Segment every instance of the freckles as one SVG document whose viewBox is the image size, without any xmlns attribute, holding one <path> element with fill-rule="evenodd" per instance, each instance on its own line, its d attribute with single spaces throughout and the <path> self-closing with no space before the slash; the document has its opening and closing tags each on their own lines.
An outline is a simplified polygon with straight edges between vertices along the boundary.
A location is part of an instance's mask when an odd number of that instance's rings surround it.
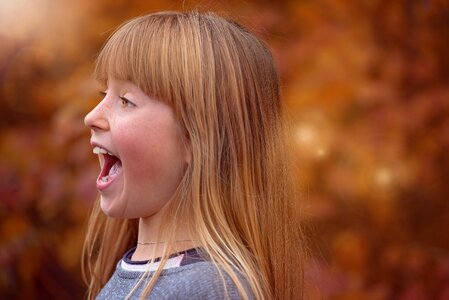
<svg viewBox="0 0 449 300">
<path fill-rule="evenodd" d="M 150 180 L 154 182 L 158 182 L 168 177 L 172 177 L 173 170 L 172 166 L 175 161 L 179 160 L 180 139 L 178 126 L 171 112 L 160 107 L 157 109 L 153 108 L 140 111 L 131 118 L 120 118 L 116 124 L 114 138 L 113 136 L 114 143 L 118 150 L 123 166 L 128 178 L 140 184 L 145 184 Z"/>
<path fill-rule="evenodd" d="M 169 148 L 170 141 L 167 140 L 163 133 L 157 132 L 155 127 L 150 129 L 141 127 L 132 132 L 127 132 L 123 131 L 123 137 L 120 142 L 120 150 L 122 161 L 125 168 L 128 167 L 127 172 L 136 181 L 140 182 L 160 176 L 163 173 L 169 158 Z"/>
</svg>

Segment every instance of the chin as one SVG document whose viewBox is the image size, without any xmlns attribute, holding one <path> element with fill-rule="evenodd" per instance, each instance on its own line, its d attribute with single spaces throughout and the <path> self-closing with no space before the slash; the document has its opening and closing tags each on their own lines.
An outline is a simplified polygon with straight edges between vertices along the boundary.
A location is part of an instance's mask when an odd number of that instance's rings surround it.
<svg viewBox="0 0 449 300">
<path fill-rule="evenodd" d="M 104 214 L 108 216 L 108 217 L 117 218 L 122 218 L 123 216 L 123 209 L 118 209 L 120 208 L 116 206 L 114 200 L 112 201 L 104 199 L 103 196 L 100 196 L 100 207 Z"/>
</svg>

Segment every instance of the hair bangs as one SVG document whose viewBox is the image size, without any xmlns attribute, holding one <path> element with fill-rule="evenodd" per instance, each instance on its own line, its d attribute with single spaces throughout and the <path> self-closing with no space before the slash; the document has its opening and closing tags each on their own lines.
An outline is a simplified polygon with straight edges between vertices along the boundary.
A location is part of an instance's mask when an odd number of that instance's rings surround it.
<svg viewBox="0 0 449 300">
<path fill-rule="evenodd" d="M 94 74 L 97 81 L 106 86 L 109 78 L 129 81 L 135 84 L 148 95 L 162 101 L 171 102 L 169 97 L 170 91 L 166 89 L 171 85 L 166 83 L 170 81 L 161 69 L 161 61 L 165 55 L 160 42 L 164 33 L 161 24 L 155 20 L 144 20 L 138 18 L 129 22 L 118 28 L 105 44 L 97 57 Z"/>
</svg>

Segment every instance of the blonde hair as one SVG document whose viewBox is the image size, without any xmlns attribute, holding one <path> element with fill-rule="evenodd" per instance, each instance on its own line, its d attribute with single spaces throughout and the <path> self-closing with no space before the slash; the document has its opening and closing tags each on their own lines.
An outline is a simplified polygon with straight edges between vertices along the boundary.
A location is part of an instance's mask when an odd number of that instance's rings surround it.
<svg viewBox="0 0 449 300">
<path fill-rule="evenodd" d="M 188 220 L 192 236 L 196 236 L 203 250 L 220 271 L 224 271 L 233 280 L 243 299 L 249 299 L 248 291 L 258 299 L 302 299 L 303 249 L 293 214 L 291 178 L 280 97 L 279 80 L 271 53 L 263 43 L 241 26 L 210 13 L 186 12 L 163 12 L 138 17 L 122 25 L 109 39 L 98 56 L 95 73 L 100 82 L 111 78 L 128 80 L 140 87 L 145 93 L 170 105 L 184 131 L 191 158 L 179 187 L 171 200 L 167 224 L 161 224 L 161 231 L 168 232 L 169 242 L 164 250 L 163 261 L 170 255 L 179 220 Z M 102 214 L 97 200 L 91 214 L 83 254 L 83 272 L 89 286 L 88 299 L 94 298 L 113 273 L 116 263 L 127 249 L 136 244 L 137 220 L 107 218 Z M 161 265 L 144 288 L 142 298 L 149 294 L 162 270 Z M 240 277 L 245 278 L 246 283 L 241 282 Z"/>
</svg>

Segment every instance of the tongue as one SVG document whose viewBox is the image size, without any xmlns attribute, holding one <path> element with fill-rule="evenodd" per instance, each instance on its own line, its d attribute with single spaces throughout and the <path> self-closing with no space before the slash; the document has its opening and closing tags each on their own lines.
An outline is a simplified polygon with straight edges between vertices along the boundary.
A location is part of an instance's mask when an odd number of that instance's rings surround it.
<svg viewBox="0 0 449 300">
<path fill-rule="evenodd" d="M 122 166 L 122 165 L 120 160 L 117 160 L 110 169 L 108 175 L 109 176 L 115 175 L 116 174 L 121 170 Z"/>
</svg>

